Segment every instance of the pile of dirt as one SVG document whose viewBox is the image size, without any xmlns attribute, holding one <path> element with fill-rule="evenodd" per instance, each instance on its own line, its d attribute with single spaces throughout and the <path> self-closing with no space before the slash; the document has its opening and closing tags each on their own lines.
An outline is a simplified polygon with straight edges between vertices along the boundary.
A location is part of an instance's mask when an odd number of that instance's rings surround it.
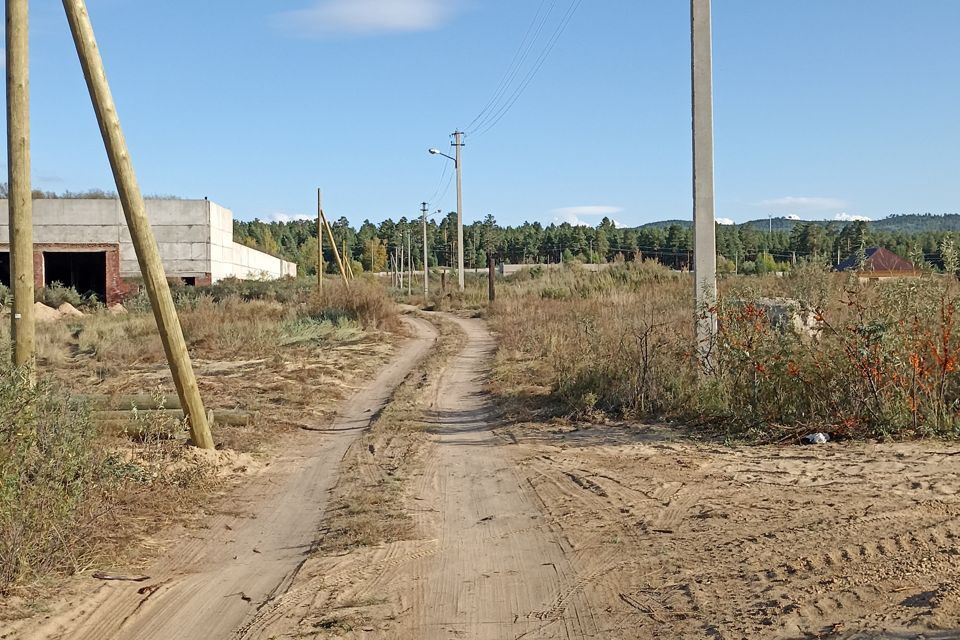
<svg viewBox="0 0 960 640">
<path fill-rule="evenodd" d="M 59 311 L 40 302 L 36 302 L 34 314 L 36 322 L 53 322 L 60 319 L 61 315 Z"/>
<path fill-rule="evenodd" d="M 124 315 L 128 313 L 127 309 L 121 304 L 115 302 L 115 304 L 108 306 L 107 309 L 108 312 L 113 315 Z"/>
<path fill-rule="evenodd" d="M 57 310 L 62 318 L 78 317 L 82 317 L 86 314 L 84 314 L 68 302 L 65 302 L 59 306 Z"/>
</svg>

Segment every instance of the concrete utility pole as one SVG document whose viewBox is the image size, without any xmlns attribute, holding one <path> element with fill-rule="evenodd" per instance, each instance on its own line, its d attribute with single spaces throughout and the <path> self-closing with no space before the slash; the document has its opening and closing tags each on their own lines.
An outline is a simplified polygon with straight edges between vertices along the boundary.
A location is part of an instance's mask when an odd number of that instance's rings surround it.
<svg viewBox="0 0 960 640">
<path fill-rule="evenodd" d="M 409 275 L 408 282 L 408 296 L 412 296 L 412 284 L 414 276 L 412 250 L 412 234 L 410 230 L 407 230 L 407 244 L 408 266 Z"/>
<path fill-rule="evenodd" d="M 717 331 L 716 231 L 715 222 L 712 75 L 712 45 L 711 0 L 691 0 L 693 172 L 694 220 L 694 255 L 696 346 L 701 365 L 707 371 L 711 366 L 711 354 Z"/>
<path fill-rule="evenodd" d="M 463 220 L 462 193 L 462 164 L 463 132 L 458 130 L 453 133 L 454 141 L 452 144 L 456 149 L 455 158 L 457 190 L 457 207 L 458 229 L 457 233 L 458 253 L 458 269 L 459 287 L 460 291 L 464 291 L 465 287 L 464 258 L 464 239 Z"/>
<path fill-rule="evenodd" d="M 423 259 L 424 281 L 424 294 L 425 302 L 429 294 L 429 275 L 428 252 L 427 227 L 427 217 L 428 203 L 424 201 L 421 206 L 423 233 Z"/>
<path fill-rule="evenodd" d="M 317 189 L 317 246 L 317 289 L 319 294 L 323 289 L 323 271 L 322 267 L 323 263 L 322 251 L 323 243 L 323 238 L 321 214 L 322 206 L 322 193 L 320 188 Z"/>
<path fill-rule="evenodd" d="M 130 154 L 128 150 L 87 9 L 84 0 L 62 0 L 99 124 L 134 247 L 183 411 L 189 422 L 191 437 L 195 446 L 206 449 L 214 449 L 214 443 L 176 310 L 159 254 L 158 246 L 147 216 L 145 204 L 135 174 Z"/>
<path fill-rule="evenodd" d="M 13 343 L 13 364 L 18 367 L 27 367 L 32 380 L 35 358 L 35 336 L 32 198 L 30 145 L 28 0 L 6 0 L 7 129 L 8 199 L 10 258 L 10 279 L 13 295 L 13 306 L 11 316 L 11 336 Z"/>
</svg>

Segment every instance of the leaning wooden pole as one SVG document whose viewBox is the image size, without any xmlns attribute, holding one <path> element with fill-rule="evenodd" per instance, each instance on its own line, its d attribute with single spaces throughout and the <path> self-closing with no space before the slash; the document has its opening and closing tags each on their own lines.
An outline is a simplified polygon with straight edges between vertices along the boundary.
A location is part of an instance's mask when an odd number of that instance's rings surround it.
<svg viewBox="0 0 960 640">
<path fill-rule="evenodd" d="M 323 262 L 323 258 L 322 254 L 323 248 L 323 237 L 321 216 L 322 204 L 322 192 L 318 187 L 317 194 L 317 281 L 317 287 L 318 293 L 322 293 L 323 287 L 323 272 L 322 268 Z"/>
<path fill-rule="evenodd" d="M 356 277 L 352 268 L 352 258 L 349 257 L 347 253 L 346 242 L 345 238 L 342 238 L 341 244 L 342 248 L 342 256 L 348 271 L 349 276 L 352 280 Z"/>
<path fill-rule="evenodd" d="M 32 377 L 35 355 L 34 279 L 33 248 L 31 165 L 30 142 L 28 0 L 6 0 L 7 131 L 8 199 L 10 259 L 10 279 L 13 295 L 11 319 L 11 335 L 13 343 L 13 364 L 18 367 L 27 367 Z"/>
<path fill-rule="evenodd" d="M 84 0 L 62 0 L 97 117 L 137 257 L 179 398 L 189 423 L 190 433 L 195 446 L 205 449 L 214 449 L 214 443 L 177 313 L 161 261 L 157 243 L 147 216 L 145 204 L 137 180 L 107 79 L 91 22 Z"/>
<path fill-rule="evenodd" d="M 328 222 L 321 207 L 320 213 L 322 224 L 326 229 L 333 253 L 345 285 L 349 288 L 349 282 L 347 274 L 333 235 L 332 229 Z"/>
</svg>

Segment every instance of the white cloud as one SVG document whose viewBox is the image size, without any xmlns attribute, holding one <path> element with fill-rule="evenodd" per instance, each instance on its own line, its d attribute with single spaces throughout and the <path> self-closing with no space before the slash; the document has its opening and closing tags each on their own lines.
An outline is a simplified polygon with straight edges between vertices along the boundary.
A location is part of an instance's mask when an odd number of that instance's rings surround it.
<svg viewBox="0 0 960 640">
<path fill-rule="evenodd" d="M 312 216 L 304 214 L 289 214 L 282 212 L 276 212 L 267 216 L 265 222 L 291 222 L 297 220 L 314 220 Z"/>
<path fill-rule="evenodd" d="M 324 35 L 338 33 L 365 35 L 392 32 L 410 32 L 436 29 L 444 25 L 463 9 L 465 0 L 313 0 L 312 5 L 304 9 L 282 12 L 274 17 L 280 27 L 304 35 Z"/>
<path fill-rule="evenodd" d="M 872 219 L 868 217 L 860 215 L 851 215 L 844 212 L 840 212 L 834 216 L 834 220 L 839 221 L 871 221 Z"/>
<path fill-rule="evenodd" d="M 566 207 L 554 209 L 549 213 L 553 213 L 553 221 L 558 224 L 568 223 L 574 226 L 594 226 L 593 223 L 584 220 L 583 218 L 604 216 L 608 217 L 623 211 L 623 208 L 614 206 L 588 205 L 590 206 L 584 206 Z M 623 227 L 622 223 L 615 220 L 613 222 L 615 226 Z"/>
<path fill-rule="evenodd" d="M 723 226 L 728 226 L 735 225 L 735 221 L 730 218 L 720 217 L 722 218 L 716 218 L 716 223 Z"/>
<path fill-rule="evenodd" d="M 768 209 L 794 211 L 798 210 L 809 211 L 828 211 L 842 209 L 846 207 L 846 203 L 841 199 L 829 197 L 808 197 L 786 196 L 784 197 L 765 200 L 756 203 L 756 206 Z"/>
</svg>

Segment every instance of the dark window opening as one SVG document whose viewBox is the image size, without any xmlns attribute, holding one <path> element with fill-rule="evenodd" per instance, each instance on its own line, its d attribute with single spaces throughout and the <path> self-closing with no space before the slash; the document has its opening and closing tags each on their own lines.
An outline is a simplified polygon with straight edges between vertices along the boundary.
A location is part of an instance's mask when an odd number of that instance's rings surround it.
<svg viewBox="0 0 960 640">
<path fill-rule="evenodd" d="M 11 287 L 10 260 L 10 252 L 0 252 L 0 285 Z"/>
<path fill-rule="evenodd" d="M 82 295 L 94 295 L 103 303 L 106 299 L 106 252 L 44 252 L 44 285 L 48 286 L 56 282 L 68 287 L 72 287 Z"/>
<path fill-rule="evenodd" d="M 196 286 L 196 277 L 183 277 L 182 279 L 183 283 L 185 286 L 194 287 Z"/>
</svg>

